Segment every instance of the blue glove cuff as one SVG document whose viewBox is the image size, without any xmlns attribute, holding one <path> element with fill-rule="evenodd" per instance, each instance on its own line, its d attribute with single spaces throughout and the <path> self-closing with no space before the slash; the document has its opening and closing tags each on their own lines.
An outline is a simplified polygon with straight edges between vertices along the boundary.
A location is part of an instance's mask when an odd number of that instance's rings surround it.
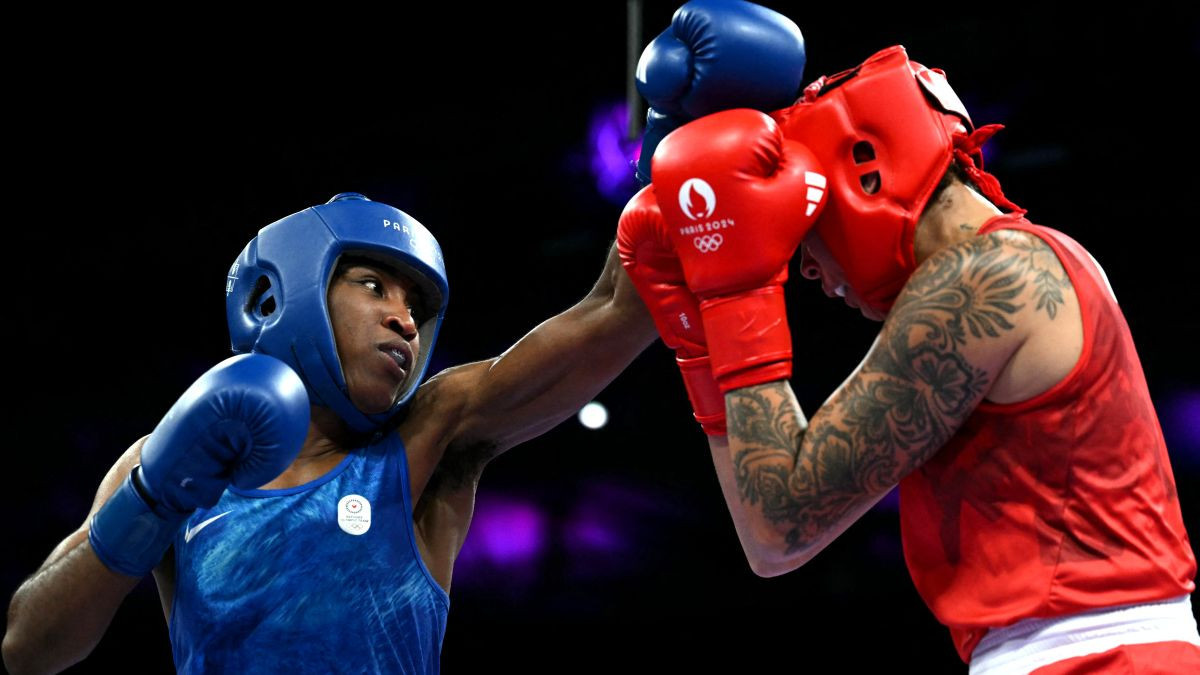
<svg viewBox="0 0 1200 675">
<path fill-rule="evenodd" d="M 133 577 L 143 577 L 151 571 L 171 545 L 179 528 L 187 518 L 187 513 L 158 515 L 135 484 L 135 476 L 140 470 L 140 465 L 134 469 L 106 503 L 94 515 L 90 525 L 88 538 L 94 552 L 104 565 L 115 572 Z"/>
</svg>

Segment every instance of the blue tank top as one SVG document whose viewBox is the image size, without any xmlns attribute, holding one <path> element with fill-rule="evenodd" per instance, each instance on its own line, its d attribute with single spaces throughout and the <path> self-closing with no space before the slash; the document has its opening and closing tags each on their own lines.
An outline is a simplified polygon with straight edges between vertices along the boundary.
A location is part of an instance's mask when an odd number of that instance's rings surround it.
<svg viewBox="0 0 1200 675">
<path fill-rule="evenodd" d="M 176 587 L 169 627 L 175 664 L 180 673 L 221 672 L 255 673 L 308 672 L 373 673 L 437 673 L 450 600 L 428 572 L 420 556 L 414 534 L 406 453 L 398 434 L 393 433 L 351 453 L 324 477 L 294 488 L 275 490 L 243 490 L 230 487 L 212 509 L 196 511 L 175 539 Z"/>
</svg>

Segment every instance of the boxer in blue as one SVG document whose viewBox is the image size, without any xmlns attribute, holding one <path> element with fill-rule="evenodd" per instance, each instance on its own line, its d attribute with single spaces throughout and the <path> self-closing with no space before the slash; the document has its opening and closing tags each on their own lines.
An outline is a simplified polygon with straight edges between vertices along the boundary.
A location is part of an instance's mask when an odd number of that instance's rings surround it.
<svg viewBox="0 0 1200 675">
<path fill-rule="evenodd" d="M 437 672 L 453 564 L 469 525 L 478 477 L 489 459 L 571 416 L 654 338 L 653 325 L 613 255 L 590 293 L 579 304 L 542 324 L 498 358 L 444 370 L 419 387 L 448 301 L 448 285 L 439 244 L 420 223 L 394 208 L 349 192 L 264 227 L 231 266 L 226 283 L 227 315 L 235 356 L 210 370 L 188 389 L 153 432 L 126 451 L 103 480 L 86 523 L 64 540 L 13 597 L 4 647 L 5 662 L 13 672 L 56 672 L 82 659 L 97 644 L 121 601 L 142 576 L 153 571 L 167 619 L 176 667 L 182 672 Z"/>
<path fill-rule="evenodd" d="M 591 293 L 573 307 L 541 324 L 499 357 L 445 370 L 421 384 L 448 300 L 448 283 L 439 245 L 423 225 L 396 209 L 349 192 L 262 228 L 231 267 L 226 283 L 227 317 L 235 356 L 214 367 L 187 390 L 151 434 L 132 445 L 104 477 L 85 523 L 63 541 L 12 597 L 3 655 L 11 672 L 55 672 L 83 659 L 100 639 L 119 605 L 141 577 L 153 572 L 169 627 L 175 664 L 180 672 L 437 672 L 453 566 L 470 524 L 477 483 L 485 463 L 513 446 L 548 430 L 587 402 L 657 336 L 653 323 L 613 251 Z M 793 97 L 803 68 L 803 47 L 793 23 L 751 4 L 707 1 L 691 2 L 677 14 L 678 34 L 661 36 L 659 58 L 647 61 L 647 72 L 677 78 L 670 96 L 691 103 L 652 112 L 647 155 L 666 130 L 721 104 L 707 95 L 730 86 L 725 72 L 679 54 L 710 34 L 736 34 L 736 24 L 781 31 L 783 51 L 748 60 L 781 64 L 780 76 L 752 84 L 777 90 L 764 97 L 768 108 Z M 730 40 L 718 48 L 735 54 L 747 46 Z"/>
</svg>

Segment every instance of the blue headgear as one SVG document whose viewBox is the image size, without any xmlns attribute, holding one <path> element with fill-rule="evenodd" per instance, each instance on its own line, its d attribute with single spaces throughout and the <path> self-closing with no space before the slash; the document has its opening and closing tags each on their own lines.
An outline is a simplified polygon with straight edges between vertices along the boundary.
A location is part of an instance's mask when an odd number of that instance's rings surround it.
<svg viewBox="0 0 1200 675">
<path fill-rule="evenodd" d="M 447 303 L 448 289 L 441 249 L 434 237 L 423 225 L 396 208 L 370 200 L 358 193 L 341 193 L 323 205 L 311 207 L 265 226 L 247 245 L 229 271 L 226 287 L 227 316 L 233 351 L 239 354 L 251 351 L 271 355 L 285 362 L 302 377 L 312 403 L 329 407 L 356 431 L 367 432 L 377 429 L 410 400 L 426 370 Z M 339 258 L 346 253 L 378 260 L 397 269 L 417 283 L 423 297 L 422 318 L 418 326 L 421 348 L 411 375 L 389 411 L 370 415 L 361 412 L 350 400 L 335 343 L 327 306 L 327 291 Z"/>
</svg>

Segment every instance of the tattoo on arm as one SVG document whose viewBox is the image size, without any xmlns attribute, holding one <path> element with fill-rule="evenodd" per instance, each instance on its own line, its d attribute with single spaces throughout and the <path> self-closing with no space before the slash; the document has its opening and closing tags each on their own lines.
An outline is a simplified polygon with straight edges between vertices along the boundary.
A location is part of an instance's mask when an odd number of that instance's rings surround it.
<svg viewBox="0 0 1200 675">
<path fill-rule="evenodd" d="M 794 507 L 789 484 L 796 472 L 790 472 L 785 468 L 794 462 L 806 430 L 799 409 L 789 388 L 782 381 L 734 390 L 726 397 L 727 417 L 729 421 L 728 435 L 742 442 L 734 460 L 735 476 L 743 499 L 753 504 L 760 504 L 769 519 L 776 522 L 787 518 Z"/>
<path fill-rule="evenodd" d="M 730 442 L 736 479 L 743 501 L 762 510 L 763 516 L 783 530 L 789 552 L 804 548 L 838 523 L 848 511 L 881 495 L 929 458 L 948 441 L 986 393 L 990 384 L 988 373 L 970 364 L 961 350 L 968 341 L 993 340 L 1014 329 L 1013 318 L 1024 305 L 1017 301 L 1037 270 L 1036 255 L 1015 255 L 999 238 L 988 235 L 939 252 L 915 273 L 895 304 L 879 340 L 857 374 L 821 409 L 809 428 L 786 382 L 777 382 L 731 391 L 726 400 Z M 1041 294 L 1051 314 L 1054 300 L 1048 291 Z"/>
<path fill-rule="evenodd" d="M 1045 309 L 1051 321 L 1056 318 L 1058 309 L 1064 302 L 1063 291 L 1070 288 L 1069 277 L 1053 250 L 1040 238 L 1029 235 L 1011 238 L 1009 244 L 1023 253 L 1024 265 L 1033 275 L 1033 290 L 1037 310 Z"/>
</svg>

